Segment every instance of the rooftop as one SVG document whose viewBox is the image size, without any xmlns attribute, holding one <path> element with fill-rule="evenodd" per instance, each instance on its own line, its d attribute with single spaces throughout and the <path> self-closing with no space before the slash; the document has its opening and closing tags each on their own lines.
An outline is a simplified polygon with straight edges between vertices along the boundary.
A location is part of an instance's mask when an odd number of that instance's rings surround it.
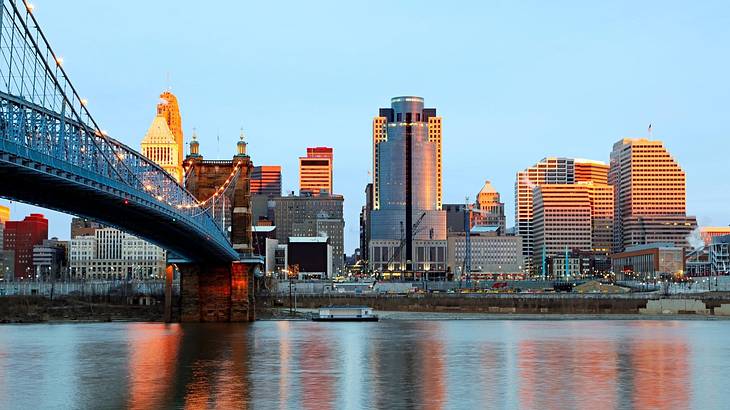
<svg viewBox="0 0 730 410">
<path fill-rule="evenodd" d="M 658 242 L 656 243 L 652 243 L 640 245 L 631 246 L 626 248 L 625 252 L 632 252 L 644 250 L 657 249 L 676 250 L 680 250 L 681 248 L 676 246 L 672 243 L 662 243 Z"/>
<path fill-rule="evenodd" d="M 291 243 L 327 243 L 328 239 L 327 237 L 289 237 L 288 242 Z"/>
</svg>

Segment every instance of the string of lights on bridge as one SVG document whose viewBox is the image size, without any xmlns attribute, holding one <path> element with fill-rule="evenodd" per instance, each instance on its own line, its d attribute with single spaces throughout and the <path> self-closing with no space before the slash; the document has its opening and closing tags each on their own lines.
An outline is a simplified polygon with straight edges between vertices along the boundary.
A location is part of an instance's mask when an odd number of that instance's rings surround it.
<svg viewBox="0 0 730 410">
<path fill-rule="evenodd" d="M 149 192 L 159 201 L 165 202 L 169 206 L 179 209 L 201 209 L 201 213 L 207 211 L 215 202 L 218 197 L 222 197 L 230 187 L 237 176 L 243 163 L 242 161 L 238 161 L 235 165 L 225 182 L 219 187 L 215 191 L 211 196 L 201 201 L 197 199 L 195 203 L 187 204 L 174 204 L 166 200 L 165 196 L 160 194 L 156 195 L 153 194 L 154 187 L 148 183 L 144 185 L 144 189 Z M 95 132 L 96 137 L 111 142 L 106 131 L 101 129 L 96 129 Z M 52 57 L 58 67 L 61 68 L 64 62 L 63 57 L 56 55 L 51 49 Z M 23 2 L 28 13 L 33 13 L 35 9 L 34 5 L 27 1 Z M 123 151 L 117 151 L 115 156 L 117 160 L 123 163 L 126 157 Z M 75 95 L 78 99 L 81 106 L 86 109 L 88 105 L 88 100 Z M 80 147 L 81 153 L 85 152 L 85 147 Z"/>
</svg>

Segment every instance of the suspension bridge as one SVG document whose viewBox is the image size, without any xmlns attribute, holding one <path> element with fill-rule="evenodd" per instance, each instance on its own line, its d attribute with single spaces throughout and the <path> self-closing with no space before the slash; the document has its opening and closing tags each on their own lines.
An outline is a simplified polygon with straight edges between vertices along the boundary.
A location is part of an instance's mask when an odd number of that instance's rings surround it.
<svg viewBox="0 0 730 410">
<path fill-rule="evenodd" d="M 84 217 L 118 228 L 156 244 L 175 256 L 181 279 L 180 319 L 184 321 L 244 321 L 253 319 L 253 298 L 248 286 L 253 282 L 253 271 L 262 259 L 250 256 L 250 215 L 247 177 L 251 164 L 244 151 L 226 163 L 194 159 L 187 164 L 194 168 L 186 180 L 192 193 L 154 162 L 107 134 L 87 109 L 87 102 L 73 85 L 64 69 L 62 57 L 55 53 L 37 21 L 32 4 L 19 0 L 0 0 L 2 7 L 0 14 L 0 196 L 9 199 Z M 171 290 L 166 301 L 166 318 L 170 318 Z M 168 289 L 172 289 L 172 270 L 168 269 Z M 230 175 L 218 175 L 222 166 Z"/>
<path fill-rule="evenodd" d="M 55 53 L 41 29 L 29 3 L 13 0 L 3 0 L 0 17 L 0 195 L 5 198 L 90 218 L 139 236 L 192 261 L 235 261 L 240 256 L 232 245 L 224 226 L 212 216 L 214 201 L 197 199 L 164 170 L 138 152 L 109 136 L 97 123 L 87 108 L 87 103 L 68 78 L 61 58 Z"/>
</svg>

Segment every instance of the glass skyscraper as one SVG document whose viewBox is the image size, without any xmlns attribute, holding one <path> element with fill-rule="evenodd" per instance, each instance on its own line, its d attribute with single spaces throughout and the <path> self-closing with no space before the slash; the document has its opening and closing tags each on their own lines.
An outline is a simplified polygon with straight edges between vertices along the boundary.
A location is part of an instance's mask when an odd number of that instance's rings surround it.
<svg viewBox="0 0 730 410">
<path fill-rule="evenodd" d="M 441 121 L 434 108 L 424 108 L 424 100 L 420 97 L 404 96 L 392 98 L 390 108 L 381 108 L 373 123 L 373 207 L 371 221 L 371 240 L 394 240 L 405 241 L 403 260 L 413 261 L 413 241 L 418 240 L 446 240 L 446 215 L 442 210 Z"/>
</svg>

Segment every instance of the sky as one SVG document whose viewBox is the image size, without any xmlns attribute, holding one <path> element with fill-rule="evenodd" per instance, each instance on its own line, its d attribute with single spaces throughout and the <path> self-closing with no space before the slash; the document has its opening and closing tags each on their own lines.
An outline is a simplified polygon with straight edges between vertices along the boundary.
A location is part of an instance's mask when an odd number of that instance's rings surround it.
<svg viewBox="0 0 730 410">
<path fill-rule="evenodd" d="M 297 161 L 309 145 L 334 147 L 334 191 L 345 196 L 345 244 L 348 255 L 358 246 L 358 217 L 371 167 L 372 120 L 380 107 L 388 107 L 393 96 L 419 95 L 443 117 L 443 201 L 462 203 L 466 195 L 473 199 L 486 180 L 491 180 L 505 203 L 509 227 L 514 223 L 514 173 L 550 155 L 608 160 L 613 143 L 624 137 L 646 137 L 649 124 L 687 173 L 688 214 L 697 215 L 700 225 L 730 225 L 729 139 L 726 120 L 730 111 L 730 1 L 476 1 L 472 2 L 414 1 L 281 1 L 277 2 L 137 0 L 119 2 L 34 0 L 35 14 L 75 86 L 88 101 L 90 112 L 109 135 L 137 148 L 154 117 L 159 94 L 169 86 L 179 99 L 186 142 L 195 126 L 205 158 L 231 158 L 242 127 L 247 136 L 249 153 L 255 165 L 282 165 L 284 192 L 298 190 Z M 70 216 L 42 210 L 51 220 L 49 235 L 68 239 Z M 12 203 L 12 219 L 19 219 L 36 208 Z"/>
</svg>

